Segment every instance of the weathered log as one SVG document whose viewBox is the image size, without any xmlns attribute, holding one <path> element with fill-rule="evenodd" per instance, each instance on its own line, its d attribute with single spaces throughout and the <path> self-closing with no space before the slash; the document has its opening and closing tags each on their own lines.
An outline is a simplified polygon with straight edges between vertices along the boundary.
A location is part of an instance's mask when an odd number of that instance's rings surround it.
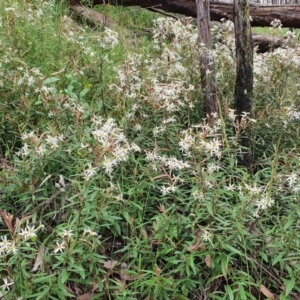
<svg viewBox="0 0 300 300">
<path fill-rule="evenodd" d="M 71 11 L 75 14 L 85 19 L 90 23 L 97 26 L 105 26 L 116 25 L 117 23 L 104 15 L 99 13 L 92 9 L 86 7 L 77 3 L 73 2 L 70 6 Z M 257 34 L 254 33 L 252 36 L 254 46 L 257 47 L 257 52 L 262 53 L 274 50 L 274 49 L 288 45 L 290 46 L 291 42 L 289 42 L 284 38 L 273 37 L 265 35 Z M 150 29 L 145 29 L 145 32 L 151 34 L 152 30 Z M 138 29 L 141 30 L 141 28 Z"/>
<path fill-rule="evenodd" d="M 281 20 L 283 27 L 294 28 L 300 28 L 300 5 L 268 5 L 250 4 L 250 15 L 252 19 L 251 26 L 260 26 L 258 27 L 270 26 L 270 23 L 276 18 Z M 139 6 L 143 8 L 148 8 L 155 7 L 169 12 L 176 13 L 197 18 L 196 7 L 195 0 L 167 0 L 169 1 L 161 0 L 129 0 L 115 1 L 117 0 L 111 2 L 111 4 L 119 4 L 125 6 Z M 211 12 L 211 21 L 219 21 L 224 18 L 234 21 L 233 12 L 233 3 L 215 2 L 211 2 L 210 6 Z M 93 0 L 93 4 L 103 4 L 104 0 Z M 79 0 L 71 0 L 74 1 L 81 1 Z"/>
<path fill-rule="evenodd" d="M 280 47 L 283 47 L 289 45 L 290 47 L 291 42 L 284 38 L 273 37 L 259 34 L 253 34 L 252 37 L 254 46 L 258 47 L 257 48 L 257 52 L 262 53 L 268 52 Z"/>
<path fill-rule="evenodd" d="M 75 14 L 77 16 L 81 17 L 87 21 L 87 22 L 96 26 L 100 26 L 102 27 L 109 26 L 115 23 L 115 22 L 104 15 L 99 13 L 96 11 L 78 3 L 74 2 L 70 4 L 70 8 L 71 12 Z"/>
</svg>

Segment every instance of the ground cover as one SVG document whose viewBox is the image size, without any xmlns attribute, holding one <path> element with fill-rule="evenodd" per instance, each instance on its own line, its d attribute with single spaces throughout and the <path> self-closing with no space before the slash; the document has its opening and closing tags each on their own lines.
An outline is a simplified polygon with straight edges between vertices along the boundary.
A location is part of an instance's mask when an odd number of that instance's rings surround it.
<svg viewBox="0 0 300 300">
<path fill-rule="evenodd" d="M 197 45 L 197 33 L 191 19 L 174 20 L 135 9 L 106 8 L 117 23 L 105 30 L 74 22 L 67 7 L 54 1 L 23 1 L 8 0 L 0 3 L 0 180 L 1 192 L 0 254 L 1 293 L 7 299 L 263 299 L 299 299 L 300 271 L 299 141 L 300 97 L 299 81 L 300 49 L 293 47 L 255 55 L 253 116 L 244 116 L 240 126 L 236 127 L 232 110 L 235 76 L 235 54 L 232 23 L 226 22 L 213 28 L 214 50 L 206 54 L 215 59 L 215 71 L 207 76 L 216 76 L 220 114 L 213 125 L 206 124 L 202 108 L 202 92 L 199 88 L 199 52 L 206 49 Z M 253 166 L 246 170 L 239 162 L 244 150 L 239 145 L 240 134 L 248 125 L 253 129 Z M 136 28 L 152 28 L 152 34 Z"/>
</svg>

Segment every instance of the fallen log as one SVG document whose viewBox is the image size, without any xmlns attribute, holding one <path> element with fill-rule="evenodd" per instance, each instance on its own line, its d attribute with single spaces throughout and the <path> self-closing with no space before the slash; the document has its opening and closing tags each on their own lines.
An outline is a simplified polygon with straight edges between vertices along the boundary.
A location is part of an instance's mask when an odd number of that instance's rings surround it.
<svg viewBox="0 0 300 300">
<path fill-rule="evenodd" d="M 252 38 L 254 46 L 257 47 L 257 52 L 259 53 L 263 53 L 271 51 L 277 48 L 282 47 L 291 46 L 291 42 L 290 42 L 285 38 L 280 38 L 263 35 L 254 33 L 253 35 L 252 33 Z"/>
<path fill-rule="evenodd" d="M 275 19 L 280 19 L 283 27 L 292 28 L 300 28 L 300 5 L 270 5 L 250 4 L 250 14 L 252 19 L 251 26 L 260 26 L 258 27 L 270 26 L 270 23 Z M 125 6 L 139 6 L 143 8 L 148 8 L 155 7 L 168 12 L 190 16 L 196 18 L 196 6 L 195 1 L 191 0 L 125 0 L 119 1 L 115 0 L 110 2 L 110 4 L 117 4 Z M 222 19 L 234 20 L 233 13 L 233 3 L 215 2 L 211 2 L 210 6 L 211 10 L 211 21 L 219 21 Z M 92 0 L 93 4 L 105 4 L 108 0 Z M 70 0 L 73 2 L 79 1 L 81 0 Z"/>
<path fill-rule="evenodd" d="M 94 26 L 100 26 L 101 28 L 108 27 L 115 23 L 114 21 L 110 19 L 106 16 L 94 10 L 87 7 L 76 2 L 71 2 L 70 5 L 70 11 L 77 16 L 78 16 L 84 19 L 85 21 Z"/>
<path fill-rule="evenodd" d="M 98 26 L 100 25 L 100 28 L 107 27 L 111 25 L 117 25 L 116 22 L 108 18 L 104 15 L 99 13 L 94 10 L 77 3 L 72 2 L 74 3 L 70 5 L 70 9 L 75 15 L 87 20 L 90 24 Z M 257 48 L 257 52 L 262 53 L 271 51 L 277 48 L 287 46 L 292 44 L 285 38 L 281 38 L 258 34 L 252 34 L 253 44 Z M 151 28 L 144 31 L 148 34 L 152 32 Z"/>
</svg>

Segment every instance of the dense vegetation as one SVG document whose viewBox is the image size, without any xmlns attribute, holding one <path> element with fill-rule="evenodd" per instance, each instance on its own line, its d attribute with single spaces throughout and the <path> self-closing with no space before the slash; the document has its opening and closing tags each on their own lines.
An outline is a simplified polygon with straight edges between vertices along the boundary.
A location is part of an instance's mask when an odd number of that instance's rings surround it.
<svg viewBox="0 0 300 300">
<path fill-rule="evenodd" d="M 300 299 L 300 210 L 299 151 L 300 87 L 299 83 L 300 51 L 298 46 L 255 55 L 254 116 L 244 116 L 239 127 L 233 122 L 234 114 L 232 110 L 235 76 L 235 53 L 232 22 L 213 27 L 214 50 L 206 54 L 215 59 L 215 72 L 206 76 L 216 76 L 220 114 L 213 125 L 206 124 L 202 108 L 202 92 L 199 88 L 199 51 L 207 51 L 197 44 L 197 32 L 192 20 L 163 18 L 137 8 L 123 9 L 107 6 L 106 11 L 120 24 L 103 30 L 76 23 L 69 17 L 67 8 L 53 1 L 24 1 L 8 0 L 0 2 L 0 175 L 1 195 L 0 252 L 1 294 L 7 299 L 263 299 Z M 239 136 L 248 125 L 252 131 L 254 152 L 252 169 L 246 169 L 238 163 L 244 150 L 239 145 Z M 294 34 L 287 32 L 288 39 L 292 39 Z"/>
</svg>

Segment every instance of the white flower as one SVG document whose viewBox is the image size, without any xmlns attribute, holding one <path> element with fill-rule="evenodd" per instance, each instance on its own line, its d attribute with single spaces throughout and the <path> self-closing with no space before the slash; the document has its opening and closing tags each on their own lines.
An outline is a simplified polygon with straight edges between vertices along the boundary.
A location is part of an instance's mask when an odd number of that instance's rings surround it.
<svg viewBox="0 0 300 300">
<path fill-rule="evenodd" d="M 146 159 L 152 162 L 159 159 L 159 157 L 155 150 L 153 152 L 147 151 L 146 154 Z"/>
<path fill-rule="evenodd" d="M 220 167 L 219 165 L 215 164 L 208 164 L 207 166 L 207 170 L 208 174 L 211 174 L 216 171 L 217 172 L 219 171 Z"/>
<path fill-rule="evenodd" d="M 256 200 L 256 202 L 255 203 L 258 208 L 259 209 L 264 210 L 268 207 L 270 207 L 275 203 L 274 199 L 271 198 L 267 196 L 263 196 L 260 200 Z"/>
<path fill-rule="evenodd" d="M 104 162 L 103 160 L 102 164 L 105 169 L 105 172 L 110 175 L 113 171 L 113 167 L 115 166 L 116 162 L 115 160 L 107 158 L 104 155 Z"/>
<path fill-rule="evenodd" d="M 3 280 L 4 284 L 0 287 L 4 290 L 10 290 L 10 286 L 14 284 L 14 282 L 12 281 L 9 282 L 8 278 L 4 277 Z"/>
<path fill-rule="evenodd" d="M 205 196 L 203 192 L 199 190 L 195 190 L 192 194 L 194 200 L 203 200 Z"/>
<path fill-rule="evenodd" d="M 61 237 L 66 237 L 71 238 L 73 235 L 74 237 L 73 230 L 68 229 L 64 229 L 61 235 L 63 236 Z"/>
<path fill-rule="evenodd" d="M 90 164 L 89 162 L 88 167 L 85 171 L 84 169 L 83 175 L 84 179 L 88 181 L 89 180 L 93 177 L 96 173 L 97 168 L 96 167 L 92 167 L 91 162 Z"/>
<path fill-rule="evenodd" d="M 166 195 L 166 194 L 170 193 L 169 188 L 168 190 L 168 186 L 167 188 L 164 184 L 162 187 L 161 185 L 161 189 L 162 195 Z"/>
<path fill-rule="evenodd" d="M 250 191 L 251 191 L 253 195 L 256 195 L 260 193 L 262 189 L 262 187 L 257 187 L 256 184 L 252 187 L 250 187 Z"/>
<path fill-rule="evenodd" d="M 123 201 L 124 199 L 123 198 L 123 194 L 120 194 L 115 197 L 117 201 Z"/>
<path fill-rule="evenodd" d="M 46 150 L 45 146 L 43 145 L 39 145 L 36 151 L 36 154 L 39 156 L 43 156 L 45 154 Z"/>
<path fill-rule="evenodd" d="M 258 215 L 259 209 L 257 209 L 253 212 L 252 216 L 255 218 L 259 218 L 259 213 Z"/>
<path fill-rule="evenodd" d="M 53 252 L 55 253 L 55 254 L 59 252 L 63 252 L 65 248 L 65 243 L 63 240 L 60 244 L 57 240 L 56 245 L 56 246 Z"/>
<path fill-rule="evenodd" d="M 287 179 L 286 179 L 288 183 L 289 187 L 291 187 L 297 180 L 297 174 L 293 171 L 290 175 L 286 175 Z"/>
<path fill-rule="evenodd" d="M 59 148 L 58 141 L 59 143 L 59 138 L 57 136 L 53 136 L 53 137 L 49 135 L 48 136 L 45 140 L 47 143 L 48 144 L 51 146 L 49 147 L 55 150 Z"/>
<path fill-rule="evenodd" d="M 141 148 L 137 145 L 135 143 L 131 143 L 131 146 L 130 146 L 133 151 L 137 152 L 141 152 Z"/>
<path fill-rule="evenodd" d="M 234 184 L 228 184 L 230 185 L 226 186 L 226 190 L 231 191 L 235 191 L 235 187 Z"/>
<path fill-rule="evenodd" d="M 106 27 L 102 38 L 100 43 L 100 47 L 103 48 L 112 48 L 118 44 L 118 33 Z"/>
<path fill-rule="evenodd" d="M 12 242 L 8 250 L 8 253 L 13 253 L 15 256 L 17 254 L 18 250 L 15 244 L 15 242 Z"/>
<path fill-rule="evenodd" d="M 25 239 L 33 238 L 36 237 L 36 233 L 34 233 L 38 230 L 34 228 L 34 226 L 31 227 L 27 225 L 26 228 L 26 230 L 24 234 L 25 235 Z"/>
<path fill-rule="evenodd" d="M 206 241 L 210 241 L 210 237 L 213 235 L 211 234 L 206 230 L 204 230 L 201 236 L 202 236 L 203 240 Z"/>
<path fill-rule="evenodd" d="M 8 251 L 10 246 L 11 246 L 11 242 L 7 240 L 7 236 L 6 235 L 1 237 L 2 241 L 1 243 L 0 241 L 0 249 L 2 249 L 6 251 Z"/>
<path fill-rule="evenodd" d="M 88 227 L 89 228 L 84 229 L 83 235 L 87 235 L 86 234 L 89 236 L 97 236 L 97 233 L 93 231 Z"/>
</svg>

